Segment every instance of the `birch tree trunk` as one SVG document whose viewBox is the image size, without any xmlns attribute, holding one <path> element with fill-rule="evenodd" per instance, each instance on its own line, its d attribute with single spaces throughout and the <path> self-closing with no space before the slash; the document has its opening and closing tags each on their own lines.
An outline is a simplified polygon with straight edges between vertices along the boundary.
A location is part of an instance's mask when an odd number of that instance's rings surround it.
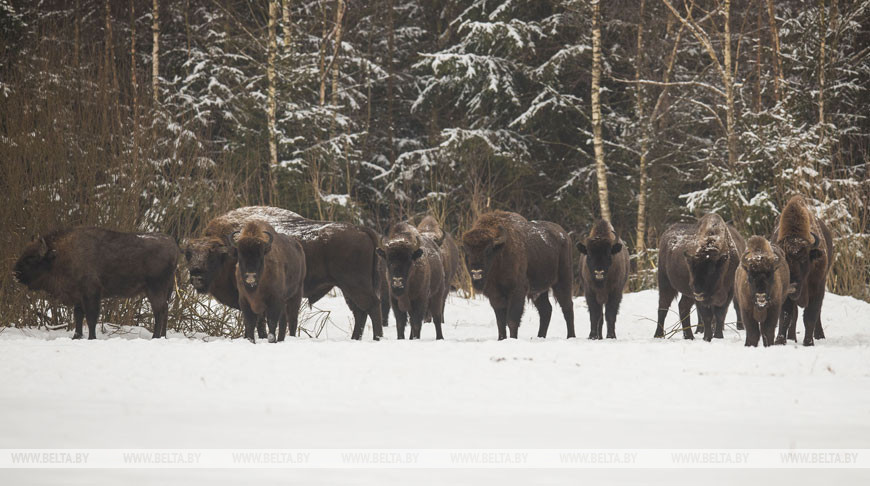
<svg viewBox="0 0 870 486">
<path fill-rule="evenodd" d="M 757 8 L 757 28 L 756 59 L 755 99 L 755 112 L 760 114 L 762 107 L 762 90 L 761 86 L 762 72 L 762 54 L 763 46 L 762 33 L 763 19 L 762 8 Z"/>
<path fill-rule="evenodd" d="M 277 34 L 278 0 L 269 0 L 268 41 L 268 52 L 267 69 L 268 91 L 267 112 L 268 124 L 269 152 L 270 156 L 268 165 L 264 168 L 265 187 L 263 190 L 265 202 L 270 203 L 274 187 L 272 172 L 277 165 L 277 140 L 276 117 L 277 108 L 276 95 L 276 79 L 275 64 L 277 49 Z"/>
<path fill-rule="evenodd" d="M 592 54 L 593 58 L 591 92 L 591 100 L 594 150 L 596 165 L 598 189 L 601 217 L 609 222 L 611 217 L 608 199 L 608 194 L 602 135 L 602 125 L 600 99 L 601 55 L 600 4 L 600 0 L 593 0 L 593 23 L 592 28 L 593 50 Z"/>
<path fill-rule="evenodd" d="M 645 240 L 646 230 L 647 153 L 648 155 L 649 123 L 645 118 L 644 98 L 642 84 L 636 83 L 636 109 L 641 130 L 641 150 L 639 160 L 639 181 L 636 234 L 636 254 L 643 254 L 646 250 Z M 643 29 L 645 0 L 641 0 L 639 8 L 639 19 L 637 27 L 636 56 L 635 63 L 636 81 L 640 81 L 642 77 L 643 57 Z M 638 258 L 638 269 L 642 263 Z"/>
<path fill-rule="evenodd" d="M 111 71 L 112 79 L 112 90 L 115 96 L 115 110 L 116 126 L 119 131 L 122 127 L 121 116 L 120 90 L 115 59 L 110 4 L 109 0 L 106 0 L 105 5 L 106 50 L 106 67 Z"/>
<path fill-rule="evenodd" d="M 153 37 L 152 58 L 152 93 L 155 108 L 159 105 L 159 32 L 159 7 L 158 0 L 153 0 L 152 11 L 152 33 Z"/>
<path fill-rule="evenodd" d="M 387 41 L 388 45 L 387 56 L 387 106 L 388 140 L 389 160 L 392 167 L 396 160 L 396 155 L 394 145 L 394 137 L 395 133 L 394 124 L 394 91 L 395 87 L 393 62 L 395 49 L 395 37 L 394 32 L 395 28 L 394 11 L 394 0 L 388 0 L 387 9 L 387 14 L 388 36 Z"/>
</svg>

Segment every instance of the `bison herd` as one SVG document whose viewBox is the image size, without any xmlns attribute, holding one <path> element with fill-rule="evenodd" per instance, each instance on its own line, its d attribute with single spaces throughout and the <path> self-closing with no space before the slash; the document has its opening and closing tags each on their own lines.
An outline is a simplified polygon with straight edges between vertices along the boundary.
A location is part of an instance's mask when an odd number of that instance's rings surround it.
<svg viewBox="0 0 870 486">
<path fill-rule="evenodd" d="M 90 339 L 95 339 L 101 298 L 147 296 L 155 318 L 153 338 L 166 337 L 169 300 L 176 286 L 175 273 L 180 254 L 185 257 L 193 289 L 242 312 L 245 338 L 276 342 L 297 334 L 299 309 L 304 296 L 311 305 L 338 286 L 355 319 L 351 338 L 361 340 L 367 319 L 371 320 L 374 340 L 381 339 L 390 309 L 394 312 L 398 340 L 405 338 L 405 328 L 410 322 L 410 339 L 420 339 L 424 322 L 433 322 L 437 339 L 443 339 L 445 300 L 461 272 L 460 245 L 429 215 L 417 227 L 405 221 L 393 224 L 384 239 L 371 229 L 352 224 L 311 220 L 285 209 L 255 206 L 236 209 L 211 220 L 201 235 L 179 246 L 171 237 L 157 233 L 128 233 L 85 227 L 54 231 L 29 243 L 14 267 L 15 278 L 29 289 L 43 291 L 74 309 L 75 339 L 83 338 L 82 321 L 87 318 Z M 831 232 L 798 195 L 786 204 L 769 239 L 754 235 L 747 241 L 715 212 L 704 216 L 694 224 L 672 224 L 660 237 L 658 266 L 659 306 L 655 338 L 665 337 L 664 323 L 671 303 L 680 293 L 679 316 L 684 339 L 694 339 L 689 319 L 693 305 L 700 315 L 697 331 L 707 341 L 723 337 L 724 319 L 730 304 L 737 310 L 738 330 L 745 326 L 746 346 L 781 344 L 796 339 L 797 306 L 804 308 L 804 346 L 824 337 L 820 315 L 833 250 Z M 597 220 L 589 233 L 575 241 L 560 225 L 545 221 L 529 221 L 517 213 L 495 211 L 481 215 L 460 240 L 465 266 L 475 291 L 487 297 L 495 313 L 499 339 L 516 338 L 527 297 L 539 312 L 538 338 L 546 338 L 552 313 L 550 290 L 562 310 L 568 339 L 575 337 L 573 305 L 573 247 L 579 249 L 580 284 L 588 305 L 590 320 L 589 339 L 602 339 L 606 323 L 606 338 L 616 339 L 616 319 L 630 267 L 628 250 L 608 220 Z"/>
</svg>

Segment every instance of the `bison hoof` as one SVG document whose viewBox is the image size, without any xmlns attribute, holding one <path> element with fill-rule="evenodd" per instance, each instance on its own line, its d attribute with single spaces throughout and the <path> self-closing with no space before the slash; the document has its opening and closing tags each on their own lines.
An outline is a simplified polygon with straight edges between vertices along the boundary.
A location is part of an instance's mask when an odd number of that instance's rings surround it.
<svg viewBox="0 0 870 486">
<path fill-rule="evenodd" d="M 664 338 L 664 334 L 663 329 L 656 329 L 656 330 L 654 334 L 654 338 Z"/>
<path fill-rule="evenodd" d="M 89 340 L 93 340 L 97 339 L 96 335 L 94 334 L 89 334 L 88 339 Z"/>
<path fill-rule="evenodd" d="M 818 325 L 814 331 L 814 338 L 817 339 L 825 339 L 825 335 L 823 329 L 820 327 Z"/>
<path fill-rule="evenodd" d="M 741 322 L 737 322 L 736 326 L 737 330 L 743 330 L 745 329 L 743 323 Z"/>
<path fill-rule="evenodd" d="M 267 339 L 269 343 L 276 343 L 277 341 L 275 334 L 269 333 Z"/>
<path fill-rule="evenodd" d="M 78 340 L 83 338 L 83 335 L 80 333 L 74 333 L 74 334 L 72 337 L 73 340 Z"/>
<path fill-rule="evenodd" d="M 718 332 L 714 334 L 714 338 L 719 339 L 724 339 L 724 337 L 723 333 Z"/>
<path fill-rule="evenodd" d="M 694 336 L 691 331 L 684 333 L 684 339 L 689 340 L 694 340 Z"/>
<path fill-rule="evenodd" d="M 777 336 L 774 342 L 775 345 L 783 345 L 787 344 L 787 340 L 786 337 L 782 336 Z"/>
<path fill-rule="evenodd" d="M 615 333 L 608 333 L 606 337 L 608 338 L 606 339 L 616 339 L 616 337 Z"/>
<path fill-rule="evenodd" d="M 806 346 L 814 346 L 814 340 L 810 337 L 808 337 L 803 340 L 803 345 Z"/>
<path fill-rule="evenodd" d="M 568 333 L 567 338 L 567 339 L 571 339 L 576 338 L 576 337 L 575 333 L 571 332 L 572 333 Z"/>
</svg>

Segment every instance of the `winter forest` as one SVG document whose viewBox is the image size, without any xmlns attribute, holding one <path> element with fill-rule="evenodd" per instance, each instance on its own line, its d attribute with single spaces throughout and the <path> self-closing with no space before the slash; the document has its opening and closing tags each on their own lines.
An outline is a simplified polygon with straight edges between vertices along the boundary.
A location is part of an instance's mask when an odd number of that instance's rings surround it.
<svg viewBox="0 0 870 486">
<path fill-rule="evenodd" d="M 69 321 L 64 311 L 25 293 L 8 272 L 20 248 L 37 234 L 59 226 L 87 224 L 130 230 L 164 231 L 180 241 L 198 232 L 211 217 L 242 205 L 278 205 L 310 218 L 359 223 L 383 232 L 391 222 L 433 214 L 453 235 L 461 235 L 483 211 L 503 209 L 558 223 L 570 232 L 585 233 L 598 216 L 608 216 L 632 255 L 631 290 L 653 288 L 658 236 L 669 224 L 716 211 L 745 235 L 769 235 L 781 207 L 793 194 L 804 194 L 834 233 L 835 257 L 827 288 L 834 293 L 870 300 L 870 0 L 502 0 L 104 0 L 34 1 L 0 0 L 0 190 L 4 198 L 0 218 L 7 226 L 0 241 L 0 324 L 55 325 Z M 169 319 L 183 330 L 236 334 L 235 321 L 182 288 Z M 134 322 L 142 306 L 119 302 L 107 307 L 107 322 Z"/>
</svg>

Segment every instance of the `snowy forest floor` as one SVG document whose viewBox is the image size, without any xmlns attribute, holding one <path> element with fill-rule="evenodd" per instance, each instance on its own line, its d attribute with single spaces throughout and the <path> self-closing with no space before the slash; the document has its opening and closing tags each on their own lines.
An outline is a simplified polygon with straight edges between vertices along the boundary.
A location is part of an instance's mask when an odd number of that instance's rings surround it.
<svg viewBox="0 0 870 486">
<path fill-rule="evenodd" d="M 319 339 L 291 338 L 280 344 L 223 339 L 202 340 L 170 332 L 169 340 L 152 342 L 142 327 L 89 342 L 69 340 L 70 332 L 5 329 L 0 332 L 0 352 L 4 365 L 0 380 L 0 448 L 870 448 L 870 304 L 847 297 L 828 294 L 822 312 L 827 338 L 809 349 L 795 344 L 764 349 L 743 347 L 743 334 L 727 327 L 724 340 L 653 339 L 657 291 L 626 294 L 617 324 L 618 340 L 588 341 L 589 319 L 584 298 L 574 299 L 578 339 L 566 340 L 564 322 L 556 307 L 546 341 L 536 338 L 538 315 L 528 303 L 517 340 L 498 342 L 493 312 L 485 299 L 466 300 L 453 295 L 448 299 L 444 342 L 435 342 L 433 325 L 424 324 L 422 341 L 397 342 L 392 314 L 382 342 L 372 342 L 370 325 L 362 342 L 349 341 L 350 315 L 341 296 L 329 296 L 315 306 L 330 311 L 330 322 Z M 100 471 L 21 471 L 13 478 L 91 482 Z M 208 477 L 210 482 L 238 482 L 249 476 L 238 470 L 195 476 L 196 471 L 173 471 L 176 478 Z M 309 472 L 308 483 L 319 478 L 328 483 L 343 477 L 367 478 L 373 472 Z M 476 471 L 467 476 L 444 470 L 438 478 L 455 482 L 460 478 L 491 479 L 492 472 Z M 511 472 L 507 482 L 539 483 L 545 477 Z M 658 477 L 619 470 L 624 482 L 644 482 Z M 392 470 L 388 476 L 435 482 L 435 476 L 410 471 L 405 477 Z M 710 478 L 684 471 L 687 483 Z M 819 470 L 801 472 L 798 483 L 811 479 Z M 288 479 L 288 471 L 273 471 L 275 480 Z M 126 472 L 114 471 L 103 477 L 120 480 Z M 553 471 L 554 477 L 579 478 L 575 474 Z M 839 471 L 843 479 L 855 479 L 854 472 Z M 768 471 L 768 478 L 782 478 L 782 472 Z M 595 479 L 616 478 L 589 471 Z M 721 479 L 740 480 L 732 471 Z M 159 472 L 141 470 L 142 479 Z M 726 321 L 734 322 L 733 308 Z"/>
</svg>

